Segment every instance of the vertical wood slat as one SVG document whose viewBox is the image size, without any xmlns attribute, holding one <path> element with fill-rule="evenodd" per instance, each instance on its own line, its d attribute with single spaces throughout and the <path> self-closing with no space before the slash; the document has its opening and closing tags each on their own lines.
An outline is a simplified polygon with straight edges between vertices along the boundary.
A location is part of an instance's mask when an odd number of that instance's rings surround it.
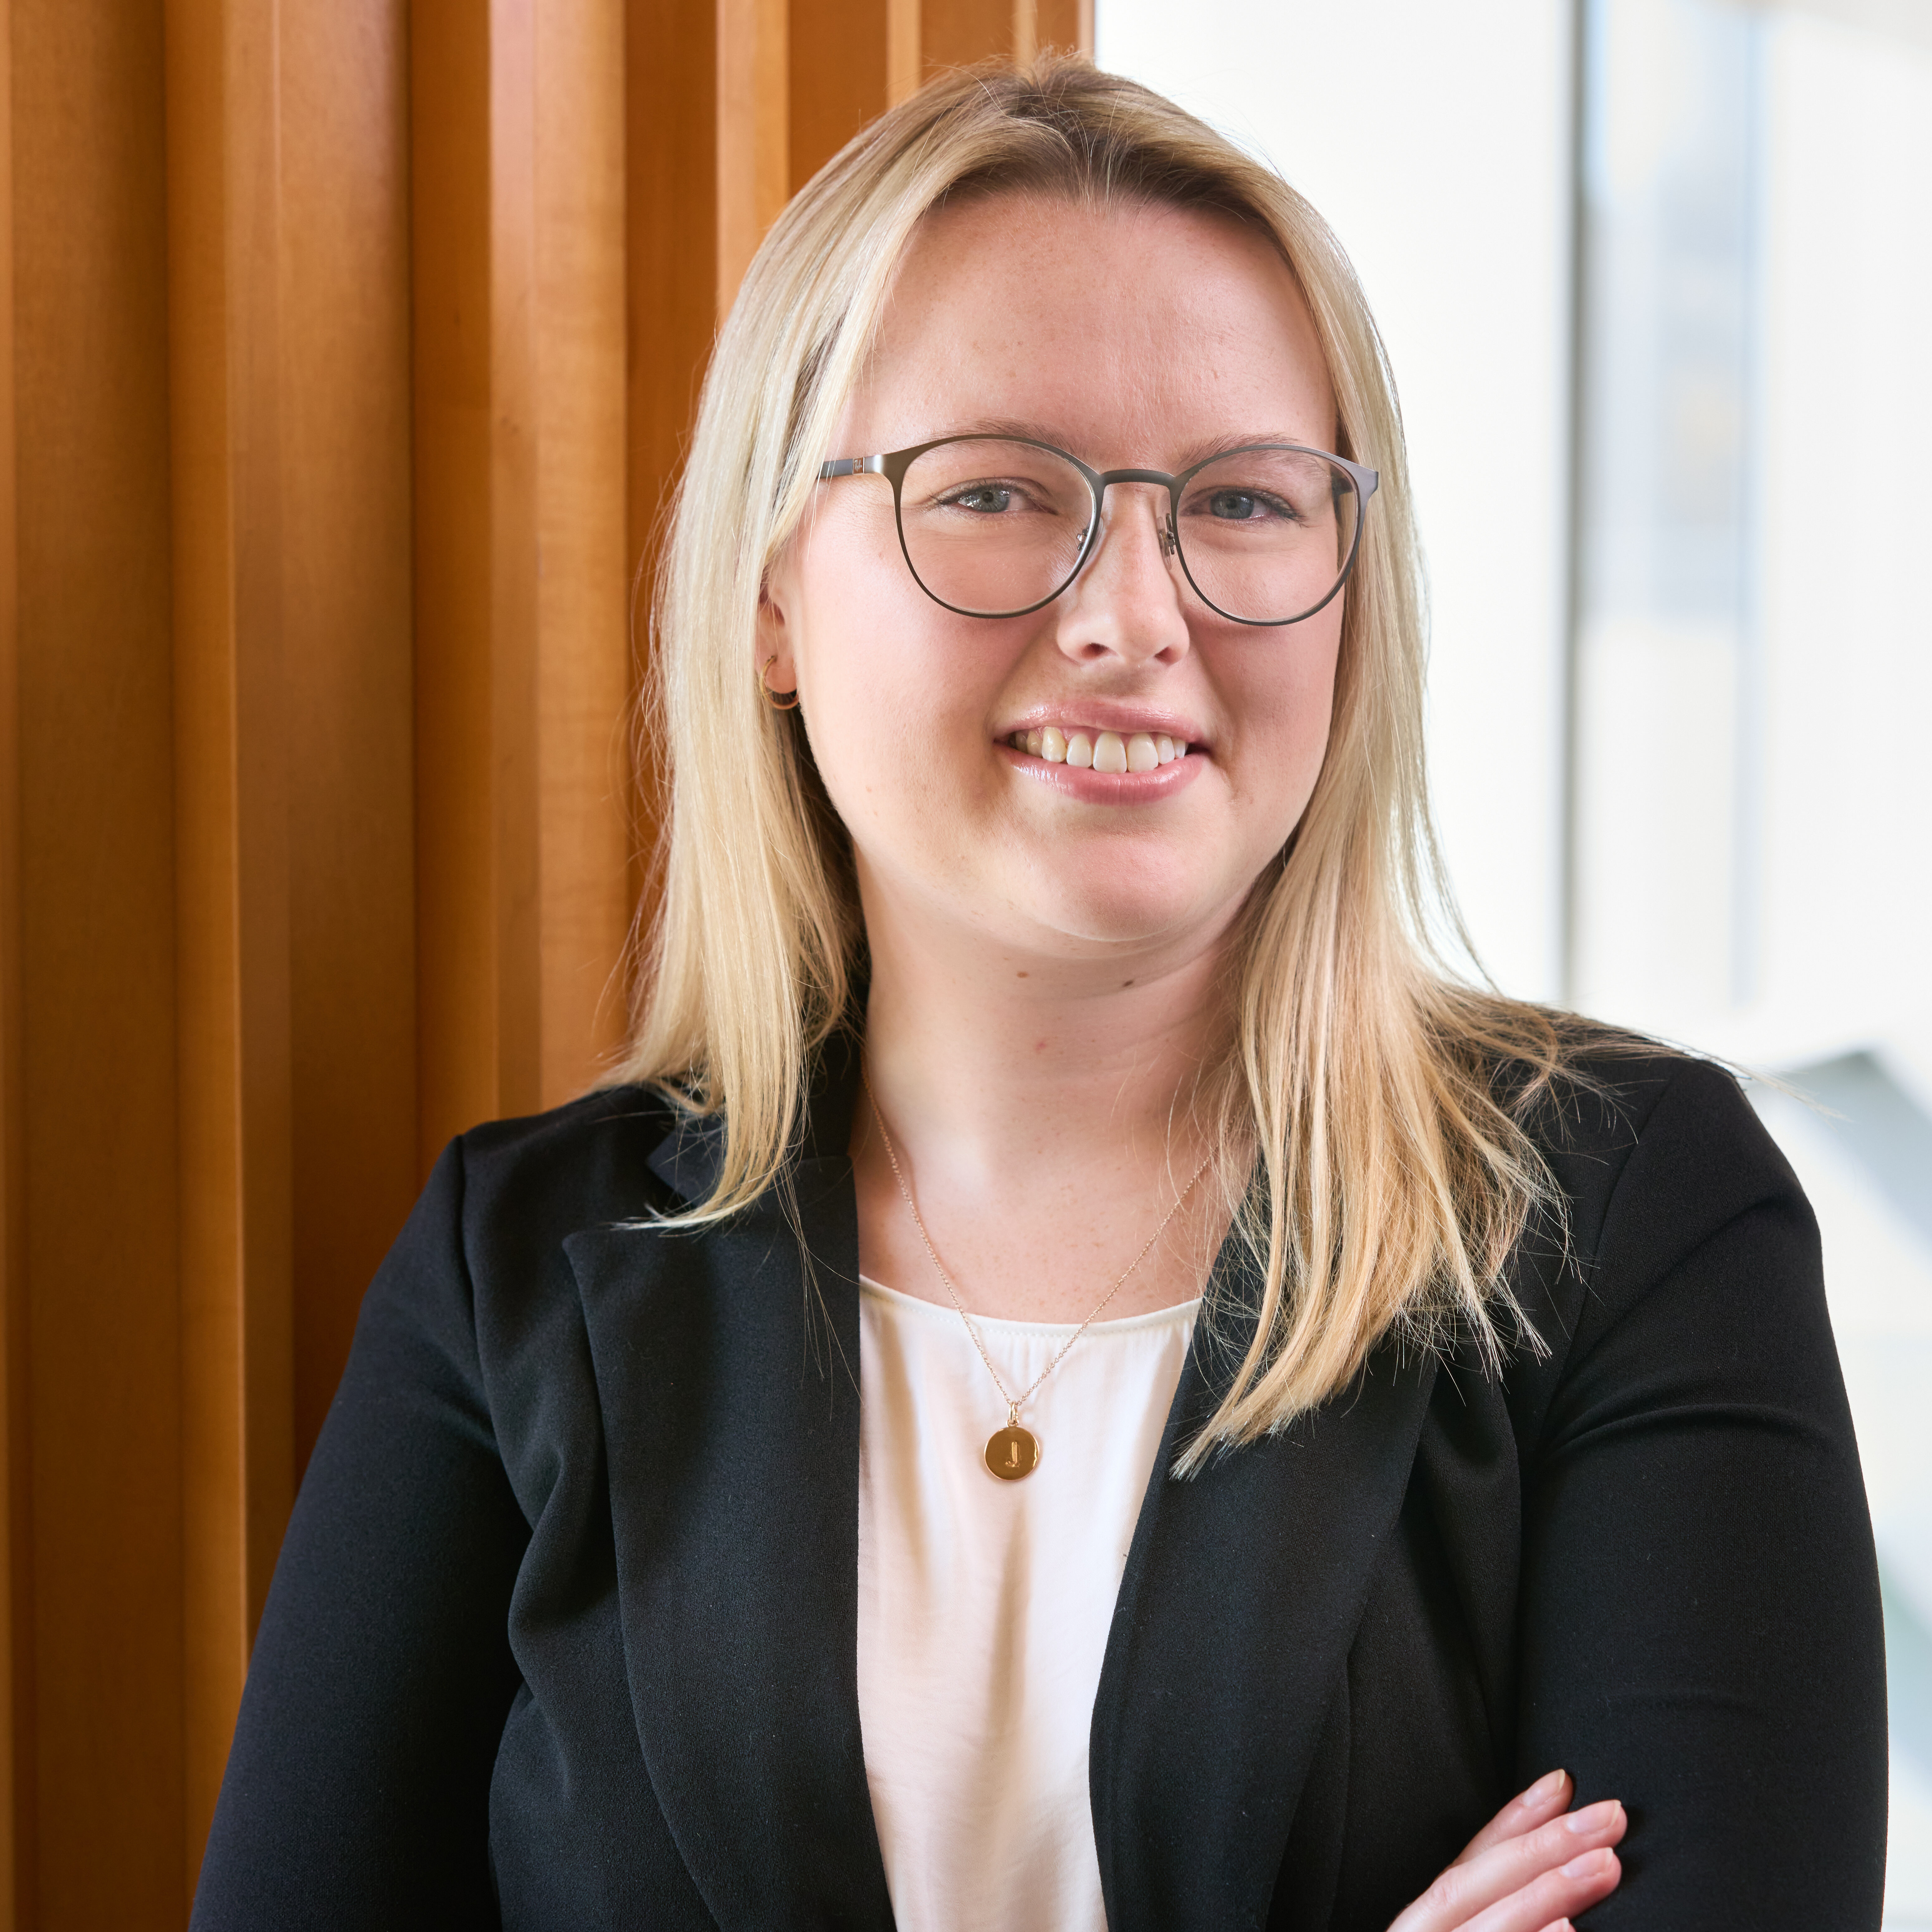
<svg viewBox="0 0 1932 1932">
<path fill-rule="evenodd" d="M 790 193 L 790 19 L 785 0 L 716 0 L 717 26 L 716 206 L 717 224 L 718 310 L 722 317 L 764 234 Z"/>
<path fill-rule="evenodd" d="M 896 105 L 916 91 L 922 80 L 920 38 L 921 0 L 886 0 L 886 92 L 888 105 Z"/>
<path fill-rule="evenodd" d="M 280 347 L 284 685 L 293 733 L 289 759 L 291 1133 L 295 1455 L 303 1467 L 335 1389 L 363 1291 L 412 1203 L 417 1187 L 406 0 L 280 0 Z"/>
<path fill-rule="evenodd" d="M 1049 47 L 1070 52 L 1093 52 L 1094 30 L 1094 0 L 1036 0 L 1033 22 L 1033 51 L 1040 51 Z"/>
<path fill-rule="evenodd" d="M 909 21 L 916 34 L 916 5 L 896 0 L 795 0 L 789 38 L 788 109 L 788 185 L 794 190 L 800 187 L 862 126 L 889 105 L 894 53 L 893 15 L 898 13 L 902 34 Z M 916 71 L 916 49 L 899 54 Z"/>
<path fill-rule="evenodd" d="M 274 9 L 236 0 L 168 0 L 166 62 L 180 1093 L 182 1347 L 187 1786 L 182 1870 L 192 1878 L 212 1811 L 251 1640 L 292 1494 L 288 753 L 281 628 L 284 535 L 280 470 L 278 19 Z"/>
<path fill-rule="evenodd" d="M 629 532 L 626 490 L 625 29 L 623 0 L 580 0 L 572 7 L 540 6 L 536 13 L 533 298 L 536 448 L 538 804 L 541 1003 L 540 1102 L 554 1106 L 579 1094 L 620 1048 L 629 1015 L 621 975 L 632 903 L 628 861 L 632 804 L 625 720 L 632 676 L 628 627 Z"/>
<path fill-rule="evenodd" d="M 686 446 L 718 314 L 721 276 L 717 210 L 718 9 L 682 0 L 627 0 L 626 17 L 626 490 L 632 688 L 648 674 L 651 592 L 670 494 Z M 628 887 L 632 906 L 645 906 L 652 887 L 653 842 L 661 813 L 662 774 L 641 762 L 633 776 L 633 835 Z"/>
<path fill-rule="evenodd" d="M 32 1716 L 29 1436 L 26 1366 L 22 988 L 20 699 L 14 314 L 12 12 L 10 0 L 0 0 L 0 1932 L 16 1932 L 32 1906 L 33 1828 L 26 1802 L 32 1791 Z"/>
<path fill-rule="evenodd" d="M 623 13 L 620 0 L 539 10 L 529 0 L 493 0 L 484 36 L 473 9 L 444 0 L 412 10 L 417 589 L 416 592 L 422 1162 L 477 1120 L 556 1103 L 584 1089 L 619 1042 L 627 1016 L 616 975 L 628 923 L 628 795 L 621 722 L 630 681 L 625 406 Z"/>
<path fill-rule="evenodd" d="M 529 328 L 530 121 L 527 95 L 506 78 L 504 49 L 521 50 L 528 82 L 529 0 L 493 0 L 486 16 L 464 0 L 418 0 L 410 16 L 418 1036 L 418 1161 L 425 1169 L 450 1136 L 492 1115 L 532 1112 L 538 1103 L 541 1047 L 536 908 L 534 483 L 530 460 Z"/>
<path fill-rule="evenodd" d="M 920 0 L 920 70 L 923 79 L 947 68 L 970 64 L 997 56 L 1015 58 L 1022 9 L 1028 8 L 1029 0 Z"/>
<path fill-rule="evenodd" d="M 177 1128 L 164 50 L 160 8 L 10 0 L 13 304 L 20 863 L 20 1142 L 25 1357 L 25 1396 L 29 1553 L 12 1579 L 15 1603 L 31 1605 L 30 1731 L 15 1736 L 16 1817 L 31 1834 L 11 1877 L 23 1928 L 176 1926 L 183 1893 L 183 1612 Z"/>
</svg>

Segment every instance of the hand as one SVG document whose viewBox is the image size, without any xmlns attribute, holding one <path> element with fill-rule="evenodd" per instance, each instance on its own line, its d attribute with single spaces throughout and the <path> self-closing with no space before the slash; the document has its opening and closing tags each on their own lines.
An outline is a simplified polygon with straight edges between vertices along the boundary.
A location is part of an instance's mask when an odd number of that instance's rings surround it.
<svg viewBox="0 0 1932 1932">
<path fill-rule="evenodd" d="M 1569 1915 L 1584 1910 L 1613 1892 L 1621 1880 L 1621 1864 L 1611 1848 L 1624 1835 L 1628 1820 L 1621 1803 L 1611 1798 L 1565 1814 L 1574 1787 L 1567 1772 L 1554 1771 L 1503 1808 L 1423 1896 L 1400 1914 L 1390 1932 L 1573 1932 Z"/>
</svg>

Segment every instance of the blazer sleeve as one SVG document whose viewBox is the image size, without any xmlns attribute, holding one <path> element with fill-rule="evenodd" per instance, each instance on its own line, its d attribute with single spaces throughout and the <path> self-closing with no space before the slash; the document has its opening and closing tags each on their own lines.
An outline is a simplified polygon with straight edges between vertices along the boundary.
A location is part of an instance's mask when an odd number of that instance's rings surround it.
<svg viewBox="0 0 1932 1932">
<path fill-rule="evenodd" d="M 1852 1428 L 1826 1308 L 1817 1228 L 1792 1174 L 1729 1076 L 1700 1063 L 1679 1064 L 1612 1191 L 1571 1336 L 1552 1336 L 1560 1359 L 1538 1444 L 1526 1464 L 1520 1768 L 1525 1779 L 1560 1765 L 1574 1774 L 1579 1804 L 1616 1796 L 1630 1812 L 1622 1887 L 1587 1919 L 1594 1932 L 1682 1932 L 1724 1925 L 1777 1932 L 1878 1928 L 1882 1905 L 1887 1772 L 1882 1634 L 1874 1548 Z"/>
<path fill-rule="evenodd" d="M 449 1148 L 365 1298 L 346 1373 L 301 1487 L 257 1636 L 192 1916 L 194 1932 L 388 1931 L 406 1925 L 494 1928 L 500 1922 L 488 1864 L 488 1813 L 491 1767 L 518 1678 L 506 1638 L 509 1599 L 529 1532 L 499 1458 L 484 1397 L 461 1232 L 464 1180 L 460 1144 Z"/>
</svg>

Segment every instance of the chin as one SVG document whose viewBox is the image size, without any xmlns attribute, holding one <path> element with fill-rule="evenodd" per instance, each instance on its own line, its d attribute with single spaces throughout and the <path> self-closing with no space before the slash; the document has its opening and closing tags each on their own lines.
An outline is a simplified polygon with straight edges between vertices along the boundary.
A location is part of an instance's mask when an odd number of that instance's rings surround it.
<svg viewBox="0 0 1932 1932">
<path fill-rule="evenodd" d="M 1050 908 L 1041 910 L 1040 925 L 1084 951 L 1092 948 L 1136 950 L 1186 941 L 1192 933 L 1207 936 L 1225 923 L 1195 895 L 1148 892 L 1144 880 L 1123 883 L 1140 885 L 1142 890 L 1107 892 L 1070 889 L 1054 893 Z"/>
</svg>

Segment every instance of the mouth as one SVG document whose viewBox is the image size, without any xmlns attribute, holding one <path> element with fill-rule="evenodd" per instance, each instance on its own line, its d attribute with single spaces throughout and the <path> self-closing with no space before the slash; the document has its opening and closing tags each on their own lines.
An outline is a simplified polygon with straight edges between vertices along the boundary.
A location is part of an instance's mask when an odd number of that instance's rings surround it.
<svg viewBox="0 0 1932 1932">
<path fill-rule="evenodd" d="M 1107 774 L 1150 773 L 1186 758 L 1191 748 L 1189 742 L 1167 734 L 1144 731 L 1122 732 L 1067 722 L 1011 732 L 1000 741 L 1022 755 L 1051 765 L 1060 765 Z"/>
</svg>

